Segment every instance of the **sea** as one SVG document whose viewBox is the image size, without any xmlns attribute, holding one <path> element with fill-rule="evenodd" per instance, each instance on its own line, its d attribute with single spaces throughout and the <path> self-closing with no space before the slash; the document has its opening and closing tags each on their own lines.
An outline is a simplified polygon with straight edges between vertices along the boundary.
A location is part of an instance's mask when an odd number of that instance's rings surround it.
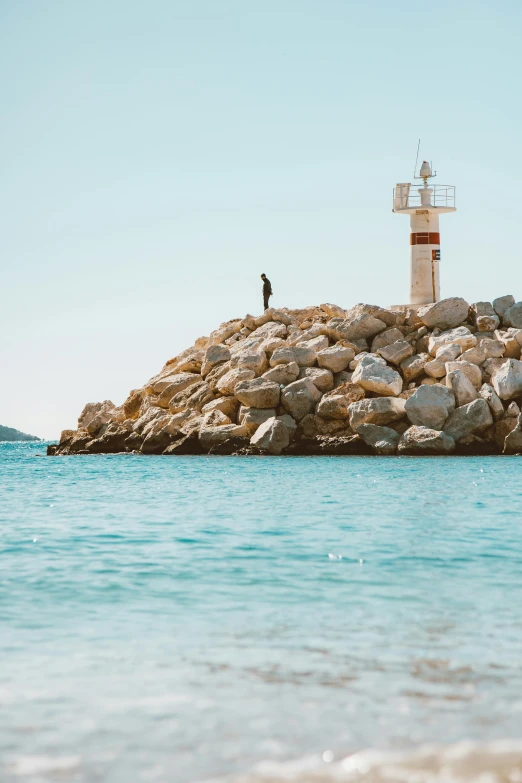
<svg viewBox="0 0 522 783">
<path fill-rule="evenodd" d="M 46 457 L 44 443 L 3 443 L 0 452 L 0 783 L 267 783 L 522 783 L 522 460 L 515 457 L 268 457 L 97 455 Z"/>
</svg>

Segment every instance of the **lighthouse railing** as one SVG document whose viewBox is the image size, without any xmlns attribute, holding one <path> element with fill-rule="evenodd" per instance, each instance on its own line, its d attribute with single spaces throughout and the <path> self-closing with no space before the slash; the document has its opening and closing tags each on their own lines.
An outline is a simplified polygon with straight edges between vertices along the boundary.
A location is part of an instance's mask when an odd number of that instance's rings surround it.
<svg viewBox="0 0 522 783">
<path fill-rule="evenodd" d="M 432 189 L 431 200 L 431 205 L 437 207 L 455 208 L 455 186 L 448 186 L 431 183 L 428 185 Z M 404 184 L 397 186 L 394 190 L 393 196 L 394 200 L 394 210 L 405 208 L 413 208 L 422 206 L 420 193 L 416 186 L 411 187 L 407 193 L 407 203 L 404 203 L 406 193 L 404 188 Z M 397 189 L 402 188 L 402 190 Z"/>
</svg>

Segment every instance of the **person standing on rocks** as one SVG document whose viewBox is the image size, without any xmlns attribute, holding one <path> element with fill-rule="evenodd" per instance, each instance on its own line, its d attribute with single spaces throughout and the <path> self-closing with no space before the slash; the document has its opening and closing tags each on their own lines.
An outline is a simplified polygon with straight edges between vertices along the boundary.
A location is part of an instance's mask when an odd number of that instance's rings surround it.
<svg viewBox="0 0 522 783">
<path fill-rule="evenodd" d="M 263 281 L 263 292 L 264 310 L 267 310 L 269 306 L 269 299 L 273 294 L 270 280 L 266 276 L 266 274 L 261 274 L 261 278 Z"/>
</svg>

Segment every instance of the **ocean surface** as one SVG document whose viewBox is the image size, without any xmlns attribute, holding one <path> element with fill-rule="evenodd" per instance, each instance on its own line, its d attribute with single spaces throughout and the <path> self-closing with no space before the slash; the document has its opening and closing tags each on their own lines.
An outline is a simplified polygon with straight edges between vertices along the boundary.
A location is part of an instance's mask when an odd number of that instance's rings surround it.
<svg viewBox="0 0 522 783">
<path fill-rule="evenodd" d="M 522 783 L 522 460 L 515 457 L 427 458 L 323 457 L 316 458 L 146 457 L 135 455 L 45 457 L 45 444 L 0 444 L 0 782 L 5 783 L 193 783 L 212 780 L 257 783 L 366 781 Z"/>
</svg>

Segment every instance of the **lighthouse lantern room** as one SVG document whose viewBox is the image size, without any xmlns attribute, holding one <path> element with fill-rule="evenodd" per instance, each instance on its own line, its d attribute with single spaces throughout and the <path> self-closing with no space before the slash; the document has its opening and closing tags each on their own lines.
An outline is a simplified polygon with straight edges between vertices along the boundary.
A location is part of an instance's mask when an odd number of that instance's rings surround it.
<svg viewBox="0 0 522 783">
<path fill-rule="evenodd" d="M 429 186 L 428 181 L 436 175 L 427 161 L 423 161 L 418 177 L 413 178 L 423 180 L 422 187 L 416 187 L 409 183 L 398 183 L 394 189 L 393 212 L 399 214 L 408 214 L 410 218 L 410 241 L 411 255 L 410 278 L 410 304 L 418 306 L 438 301 L 440 297 L 440 283 L 439 266 L 441 258 L 440 244 L 439 215 L 456 211 L 454 186 L 445 186 L 433 184 Z"/>
</svg>

